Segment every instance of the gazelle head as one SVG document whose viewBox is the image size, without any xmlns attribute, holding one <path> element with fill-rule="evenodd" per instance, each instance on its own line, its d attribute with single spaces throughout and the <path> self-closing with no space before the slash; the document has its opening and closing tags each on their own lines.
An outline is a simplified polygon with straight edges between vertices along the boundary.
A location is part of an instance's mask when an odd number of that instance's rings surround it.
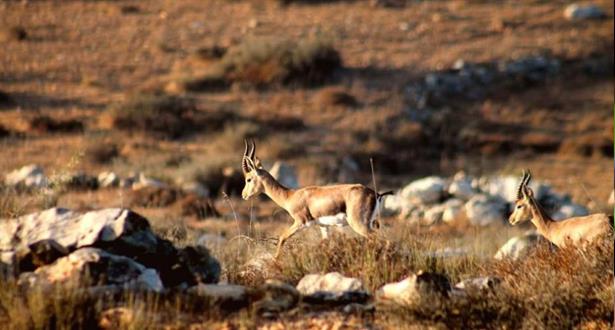
<svg viewBox="0 0 615 330">
<path fill-rule="evenodd" d="M 513 212 L 512 213 L 509 218 L 509 222 L 513 225 L 527 221 L 532 218 L 531 205 L 530 201 L 533 197 L 533 193 L 532 189 L 527 186 L 531 179 L 531 172 L 528 170 L 524 170 L 523 176 L 519 185 L 517 189 L 517 194 Z"/>
<path fill-rule="evenodd" d="M 242 168 L 245 180 L 245 185 L 242 192 L 242 199 L 247 200 L 253 196 L 260 194 L 264 191 L 263 177 L 266 175 L 266 171 L 263 169 L 259 159 L 255 157 L 255 143 L 252 141 L 248 142 L 246 139 L 244 153 L 242 161 Z"/>
</svg>

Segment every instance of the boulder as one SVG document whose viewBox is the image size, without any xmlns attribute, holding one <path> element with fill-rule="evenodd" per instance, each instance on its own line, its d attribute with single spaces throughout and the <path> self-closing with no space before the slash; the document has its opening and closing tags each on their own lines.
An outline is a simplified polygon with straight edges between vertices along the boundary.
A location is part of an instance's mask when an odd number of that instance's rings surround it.
<svg viewBox="0 0 615 330">
<path fill-rule="evenodd" d="M 463 214 L 463 209 L 464 203 L 462 200 L 453 198 L 448 200 L 444 203 L 444 208 L 442 216 L 442 221 L 449 224 L 453 223 L 459 219 Z"/>
<path fill-rule="evenodd" d="M 408 204 L 407 200 L 401 197 L 397 194 L 396 194 L 385 197 L 383 205 L 381 211 L 381 216 L 391 216 L 396 215 L 401 213 L 403 208 Z"/>
<path fill-rule="evenodd" d="M 582 216 L 588 215 L 589 213 L 588 209 L 581 205 L 572 203 L 570 204 L 566 204 L 561 206 L 557 211 L 552 214 L 552 218 L 555 220 L 561 220 L 573 217 Z"/>
<path fill-rule="evenodd" d="M 116 173 L 112 172 L 105 171 L 100 173 L 97 178 L 99 186 L 102 188 L 116 187 L 119 186 L 120 182 L 120 178 L 119 177 Z"/>
<path fill-rule="evenodd" d="M 363 284 L 359 279 L 344 276 L 337 272 L 333 272 L 322 275 L 320 274 L 309 274 L 304 276 L 297 285 L 297 290 L 304 295 L 303 302 L 314 304 L 322 304 L 339 305 L 353 303 L 361 303 L 367 301 L 369 295 L 365 292 Z"/>
<path fill-rule="evenodd" d="M 477 192 L 472 185 L 472 179 L 467 176 L 463 172 L 459 172 L 454 176 L 453 180 L 448 189 L 448 193 L 453 196 L 461 200 L 467 201 L 477 193 Z"/>
<path fill-rule="evenodd" d="M 279 183 L 288 188 L 294 189 L 299 187 L 298 179 L 297 177 L 295 168 L 292 166 L 280 161 L 276 161 L 271 168 L 269 172 Z"/>
<path fill-rule="evenodd" d="M 427 211 L 428 207 L 422 204 L 415 204 L 409 203 L 403 207 L 398 217 L 403 220 L 406 220 L 413 224 L 417 224 L 422 225 L 426 223 L 425 218 L 425 212 Z"/>
<path fill-rule="evenodd" d="M 514 237 L 508 240 L 496 253 L 494 259 L 501 260 L 505 258 L 510 258 L 516 260 L 525 255 L 538 244 L 540 239 L 540 235 L 536 233 L 529 233 L 524 235 Z"/>
<path fill-rule="evenodd" d="M 20 256 L 26 256 L 30 251 L 29 246 L 43 240 L 52 240 L 68 250 L 72 250 L 82 247 L 95 245 L 101 243 L 115 241 L 119 244 L 125 245 L 127 249 L 152 252 L 156 250 L 156 238 L 152 232 L 146 219 L 129 210 L 116 208 L 92 211 L 85 213 L 79 213 L 60 208 L 52 208 L 47 210 L 30 214 L 14 219 L 3 220 L 0 224 L 0 257 L 3 262 L 13 264 L 17 251 L 27 251 Z"/>
<path fill-rule="evenodd" d="M 309 274 L 304 276 L 297 285 L 297 290 L 302 294 L 307 295 L 322 291 L 326 292 L 339 293 L 347 291 L 360 291 L 364 290 L 362 282 L 358 279 L 344 276 L 338 272 L 333 272 L 322 275 L 323 274 Z"/>
<path fill-rule="evenodd" d="M 570 20 L 582 20 L 599 19 L 604 18 L 607 16 L 605 11 L 597 5 L 591 4 L 587 4 L 583 5 L 574 3 L 567 6 L 564 11 L 564 17 Z"/>
<path fill-rule="evenodd" d="M 202 184 L 196 181 L 191 181 L 187 182 L 181 183 L 180 188 L 181 186 L 182 191 L 186 193 L 191 193 L 196 195 L 202 198 L 206 198 L 210 196 L 210 192 L 208 188 Z"/>
<path fill-rule="evenodd" d="M 424 178 L 412 182 L 401 190 L 401 197 L 408 199 L 413 202 L 417 203 L 426 204 L 435 203 L 439 201 L 442 197 L 446 187 L 446 181 L 442 178 L 435 176 L 432 176 Z"/>
<path fill-rule="evenodd" d="M 217 260 L 210 255 L 205 247 L 187 247 L 177 250 L 169 240 L 160 239 L 152 232 L 148 221 L 138 214 L 126 209 L 105 209 L 81 213 L 59 208 L 53 208 L 48 210 L 27 215 L 19 218 L 0 221 L 0 261 L 10 265 L 20 271 L 32 270 L 36 264 L 45 263 L 59 255 L 85 247 L 99 248 L 108 253 L 128 257 L 158 272 L 165 286 L 192 285 L 199 283 L 210 283 L 219 281 L 220 266 Z M 35 247 L 45 240 L 54 242 L 48 244 L 51 248 L 50 256 L 40 257 Z M 24 265 L 35 265 L 29 268 L 18 269 Z M 36 262 L 37 258 L 44 261 Z"/>
<path fill-rule="evenodd" d="M 167 186 L 166 184 L 161 181 L 148 177 L 143 173 L 139 173 L 136 177 L 137 178 L 133 184 L 132 183 L 132 188 L 133 190 L 137 190 L 148 187 L 157 188 L 166 188 Z"/>
<path fill-rule="evenodd" d="M 260 315 L 265 315 L 275 313 L 279 313 L 291 309 L 297 305 L 300 299 L 301 295 L 293 286 L 277 280 L 268 279 L 263 286 L 258 287 L 258 292 L 261 297 L 261 299 L 252 305 L 255 312 Z"/>
<path fill-rule="evenodd" d="M 482 177 L 479 181 L 479 185 L 482 191 L 488 194 L 499 198 L 507 202 L 512 203 L 516 200 L 517 189 L 520 181 L 520 177 L 514 176 L 501 176 L 497 177 Z M 529 186 L 534 192 L 535 197 L 540 200 L 550 191 L 550 187 L 537 181 L 532 181 Z"/>
<path fill-rule="evenodd" d="M 211 301 L 217 306 L 224 310 L 237 310 L 248 306 L 250 301 L 247 288 L 241 285 L 223 284 L 199 284 L 189 288 L 185 291 L 189 294 L 206 298 Z"/>
<path fill-rule="evenodd" d="M 123 287 L 138 288 L 160 292 L 163 288 L 162 282 L 156 270 L 148 268 L 127 257 L 115 255 L 96 248 L 80 248 L 68 255 L 58 259 L 52 264 L 40 267 L 33 272 L 22 273 L 19 278 L 20 283 L 29 287 L 37 285 L 48 286 L 55 284 L 85 284 L 87 280 L 97 284 L 110 285 L 118 285 Z"/>
<path fill-rule="evenodd" d="M 471 278 L 463 280 L 455 285 L 454 288 L 462 290 L 469 290 L 467 289 L 485 291 L 494 289 L 501 283 L 501 279 L 497 277 L 489 276 L 483 276 L 481 277 Z"/>
<path fill-rule="evenodd" d="M 382 301 L 389 301 L 404 305 L 418 305 L 432 302 L 444 298 L 448 298 L 450 292 L 452 288 L 447 277 L 441 274 L 428 272 L 419 271 L 419 272 L 410 276 L 399 282 L 386 284 L 378 290 L 376 297 Z"/>
<path fill-rule="evenodd" d="M 491 225 L 492 224 L 503 223 L 505 219 L 505 214 L 507 207 L 506 202 L 499 198 L 488 196 L 483 194 L 479 194 L 471 198 L 464 206 L 467 217 L 471 224 L 481 226 Z"/>
<path fill-rule="evenodd" d="M 47 187 L 49 183 L 48 179 L 44 174 L 43 170 L 40 166 L 33 164 L 22 167 L 22 168 L 13 171 L 5 175 L 5 181 L 4 179 L 6 185 L 21 188 L 40 188 Z"/>
<path fill-rule="evenodd" d="M 422 222 L 421 223 L 422 225 L 429 226 L 437 224 L 441 222 L 443 217 L 443 215 L 445 208 L 444 204 L 440 204 L 428 208 L 424 213 Z"/>
<path fill-rule="evenodd" d="M 30 252 L 29 257 L 21 258 L 20 261 L 19 269 L 23 270 L 34 269 L 38 267 L 50 264 L 56 260 L 69 254 L 69 250 L 52 239 L 44 239 L 28 245 L 28 249 Z"/>
<path fill-rule="evenodd" d="M 193 279 L 197 283 L 215 283 L 219 280 L 221 269 L 219 262 L 211 256 L 207 248 L 200 246 L 188 246 L 178 250 L 178 261 L 175 267 L 179 266 L 179 269 L 185 268 L 187 272 L 185 279 L 191 283 Z M 173 266 L 170 271 L 174 271 Z"/>
</svg>

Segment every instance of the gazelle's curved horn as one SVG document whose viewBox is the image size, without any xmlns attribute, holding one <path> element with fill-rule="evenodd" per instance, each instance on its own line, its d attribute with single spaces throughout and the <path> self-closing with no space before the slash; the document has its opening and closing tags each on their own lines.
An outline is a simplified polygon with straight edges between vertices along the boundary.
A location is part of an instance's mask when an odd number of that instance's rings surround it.
<svg viewBox="0 0 615 330">
<path fill-rule="evenodd" d="M 249 172 L 249 168 L 248 166 L 247 159 L 249 148 L 247 139 L 244 139 L 245 147 L 243 156 L 242 161 L 242 169 L 244 173 L 244 174 Z"/>
<path fill-rule="evenodd" d="M 251 149 L 249 153 L 249 159 L 252 159 L 250 160 L 255 161 L 255 157 L 254 159 L 255 153 L 255 144 L 254 140 L 251 140 Z"/>
<path fill-rule="evenodd" d="M 532 175 L 530 170 L 528 169 L 526 169 L 527 178 L 525 182 L 524 186 L 527 186 L 531 180 L 532 179 Z"/>
<path fill-rule="evenodd" d="M 526 184 L 527 184 L 528 176 L 528 170 L 525 170 L 524 169 L 522 178 L 518 186 L 517 191 L 517 199 L 522 199 L 523 197 L 523 190 Z"/>
</svg>

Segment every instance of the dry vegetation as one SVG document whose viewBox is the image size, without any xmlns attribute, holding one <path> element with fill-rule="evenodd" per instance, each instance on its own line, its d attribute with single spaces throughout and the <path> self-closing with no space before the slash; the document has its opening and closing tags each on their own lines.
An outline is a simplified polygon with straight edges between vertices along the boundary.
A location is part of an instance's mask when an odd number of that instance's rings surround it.
<svg viewBox="0 0 615 330">
<path fill-rule="evenodd" d="M 294 284 L 306 273 L 336 271 L 362 279 L 370 291 L 419 270 L 442 272 L 454 282 L 471 277 L 491 274 L 504 280 L 496 290 L 415 308 L 377 305 L 375 311 L 346 314 L 336 307 L 326 311 L 294 309 L 271 320 L 250 309 L 229 313 L 212 302 L 173 293 L 91 296 L 72 287 L 56 288 L 51 292 L 23 291 L 12 280 L 0 279 L 0 323 L 10 328 L 91 328 L 109 321 L 112 328 L 244 328 L 318 328 L 344 326 L 352 328 L 572 328 L 607 329 L 613 326 L 613 239 L 582 253 L 568 248 L 554 252 L 544 245 L 520 261 L 496 261 L 491 258 L 501 243 L 528 228 L 466 226 L 417 228 L 387 217 L 382 237 L 367 241 L 340 234 L 321 242 L 311 230 L 292 238 L 279 263 L 262 272 L 244 272 L 243 265 L 263 252 L 273 251 L 272 238 L 288 224 L 287 216 L 266 200 L 241 201 L 237 197 L 244 183 L 239 168 L 244 138 L 256 138 L 265 166 L 280 158 L 296 166 L 301 185 L 326 184 L 341 178 L 341 163 L 350 158 L 358 167 L 351 180 L 371 185 L 370 157 L 374 159 L 379 187 L 397 189 L 413 178 L 430 174 L 450 175 L 461 169 L 473 174 L 510 173 L 529 167 L 533 172 L 593 211 L 613 211 L 605 202 L 613 188 L 613 1 L 596 1 L 609 15 L 596 21 L 567 21 L 562 16 L 565 1 L 337 1 L 279 0 L 191 1 L 126 1 L 0 2 L 0 40 L 8 51 L 0 52 L 0 175 L 30 163 L 40 164 L 48 175 L 79 171 L 91 174 L 111 170 L 124 177 L 140 171 L 169 183 L 196 181 L 208 187 L 212 198 L 202 198 L 172 190 L 149 190 L 135 193 L 122 189 L 79 190 L 64 182 L 43 193 L 0 186 L 0 218 L 11 218 L 57 205 L 80 210 L 129 206 L 150 219 L 159 234 L 180 246 L 192 244 L 203 234 L 219 234 L 228 239 L 244 234 L 250 239 L 234 239 L 210 249 L 222 264 L 226 281 L 247 285 L 256 292 L 265 278 L 276 278 Z M 428 74 L 456 72 L 452 67 L 457 60 L 494 67 L 506 61 L 541 55 L 559 62 L 558 72 L 538 82 L 524 77 L 485 87 L 482 98 L 426 96 L 427 108 L 417 109 L 407 86 L 427 81 Z M 467 255 L 440 258 L 430 253 L 446 248 L 468 248 Z M 127 308 L 114 319 L 102 321 L 100 312 L 116 305 Z"/>
<path fill-rule="evenodd" d="M 470 290 L 465 297 L 452 297 L 412 307 L 403 307 L 386 303 L 377 303 L 375 311 L 346 314 L 339 308 L 328 309 L 331 325 L 339 320 L 349 326 L 397 328 L 409 325 L 454 328 L 539 328 L 552 329 L 586 327 L 601 329 L 610 328 L 613 318 L 613 303 L 615 299 L 613 242 L 611 238 L 583 252 L 573 249 L 553 250 L 548 244 L 542 244 L 524 259 L 497 261 L 491 258 L 492 250 L 489 245 L 475 242 L 489 239 L 498 241 L 505 238 L 500 228 L 484 228 L 474 236 L 461 237 L 453 231 L 421 230 L 396 222 L 384 229 L 389 240 L 379 237 L 367 241 L 341 233 L 321 242 L 308 233 L 293 239 L 278 263 L 271 265 L 266 276 L 294 284 L 307 273 L 336 271 L 361 279 L 371 292 L 386 283 L 402 279 L 409 274 L 421 269 L 445 274 L 453 283 L 472 277 L 490 275 L 503 280 L 489 291 Z M 221 305 L 203 298 L 171 292 L 162 295 L 142 293 L 122 294 L 118 293 L 96 294 L 68 286 L 54 288 L 51 292 L 23 291 L 13 282 L 4 280 L 0 292 L 0 320 L 11 328 L 61 328 L 73 326 L 88 328 L 104 322 L 102 311 L 118 307 L 125 316 L 113 319 L 118 328 L 158 328 L 163 324 L 203 327 L 236 326 L 249 328 L 282 324 L 299 329 L 306 320 L 296 309 L 283 313 L 272 320 L 261 316 L 256 306 L 244 310 L 238 305 Z M 211 246 L 213 252 L 225 266 L 223 275 L 228 282 L 248 285 L 256 297 L 263 282 L 262 273 L 247 272 L 241 265 L 262 252 L 272 248 L 264 237 L 267 233 L 257 228 L 252 233 L 253 240 L 237 239 L 220 246 Z M 198 235 L 194 229 L 175 226 L 157 228 L 158 232 L 178 246 L 193 244 Z M 439 257 L 429 253 L 447 246 L 446 241 L 462 244 L 473 243 L 476 249 L 467 255 Z M 315 310 L 305 309 L 303 313 L 315 313 Z M 316 313 L 313 322 L 320 318 Z"/>
</svg>

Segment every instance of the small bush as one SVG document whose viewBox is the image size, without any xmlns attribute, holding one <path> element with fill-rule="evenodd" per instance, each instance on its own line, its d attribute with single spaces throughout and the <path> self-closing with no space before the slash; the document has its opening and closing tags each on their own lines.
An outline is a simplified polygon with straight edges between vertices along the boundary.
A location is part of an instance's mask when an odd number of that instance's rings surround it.
<svg viewBox="0 0 615 330">
<path fill-rule="evenodd" d="M 0 138 L 8 137 L 8 136 L 12 135 L 11 131 L 4 127 L 5 126 L 0 125 Z"/>
<path fill-rule="evenodd" d="M 134 206 L 145 207 L 164 207 L 172 204 L 176 202 L 182 195 L 180 191 L 176 189 L 167 188 L 151 187 L 146 187 L 136 190 L 132 190 L 130 193 L 130 204 Z"/>
<path fill-rule="evenodd" d="M 193 216 L 199 219 L 204 219 L 210 217 L 220 217 L 220 213 L 216 209 L 212 200 L 208 198 L 199 197 L 193 194 L 190 194 L 183 198 L 179 200 L 179 207 L 181 211 L 181 215 L 186 216 Z"/>
<path fill-rule="evenodd" d="M 82 122 L 78 120 L 70 119 L 62 120 L 58 120 L 45 115 L 39 115 L 29 119 L 29 129 L 31 132 L 42 133 L 70 132 L 81 132 L 84 130 L 84 126 Z"/>
<path fill-rule="evenodd" d="M 107 164 L 119 156 L 119 151 L 117 145 L 108 143 L 97 143 L 88 147 L 85 154 L 88 159 L 92 162 L 98 164 Z"/>
<path fill-rule="evenodd" d="M 342 89 L 333 87 L 331 88 L 325 88 L 320 91 L 317 96 L 317 102 L 319 106 L 323 108 L 339 106 L 345 107 L 349 107 L 353 108 L 358 106 L 359 104 L 357 100 L 353 95 Z"/>
<path fill-rule="evenodd" d="M 0 108 L 4 108 L 9 107 L 14 105 L 15 103 L 12 97 L 7 93 L 1 90 L 0 91 Z"/>
<path fill-rule="evenodd" d="M 319 39 L 306 39 L 296 42 L 288 40 L 260 38 L 252 38 L 244 40 L 240 45 L 229 48 L 219 62 L 214 63 L 208 74 L 196 79 L 188 79 L 184 83 L 187 90 L 198 90 L 229 85 L 234 82 L 246 83 L 253 86 L 260 87 L 275 85 L 289 85 L 293 84 L 306 85 L 313 85 L 320 84 L 331 78 L 335 70 L 341 67 L 342 62 L 339 54 L 329 43 Z"/>
<path fill-rule="evenodd" d="M 26 40 L 28 36 L 27 32 L 26 32 L 25 28 L 24 28 L 20 26 L 13 26 L 11 27 L 5 27 L 1 29 L 0 30 L 0 42 L 21 41 Z"/>
</svg>

